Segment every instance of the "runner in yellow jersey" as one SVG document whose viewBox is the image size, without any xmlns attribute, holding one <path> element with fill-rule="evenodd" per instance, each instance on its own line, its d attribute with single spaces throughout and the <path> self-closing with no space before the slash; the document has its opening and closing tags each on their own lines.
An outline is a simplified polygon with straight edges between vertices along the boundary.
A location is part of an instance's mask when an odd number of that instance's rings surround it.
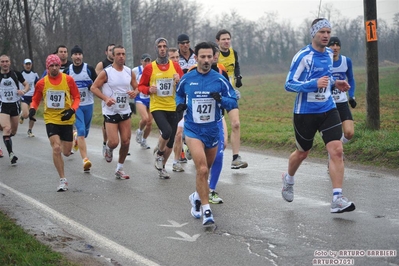
<svg viewBox="0 0 399 266">
<path fill-rule="evenodd" d="M 46 126 L 47 133 L 52 149 L 53 161 L 59 175 L 60 183 L 56 191 L 61 192 L 68 190 L 68 183 L 64 171 L 64 163 L 61 152 L 65 157 L 71 154 L 73 135 L 73 125 L 75 121 L 75 112 L 78 108 L 80 103 L 80 94 L 77 85 L 72 77 L 60 72 L 61 62 L 60 58 L 56 55 L 52 54 L 47 57 L 46 64 L 47 75 L 37 82 L 29 111 L 29 118 L 33 119 L 42 99 L 44 99 L 44 111 L 43 115 Z"/>
<path fill-rule="evenodd" d="M 176 111 L 175 94 L 175 88 L 183 74 L 178 62 L 172 62 L 168 57 L 168 41 L 164 38 L 160 37 L 155 42 L 155 48 L 157 55 L 156 60 L 145 66 L 139 85 L 139 91 L 147 95 L 150 95 L 150 111 L 161 133 L 159 139 L 157 152 L 155 160 L 155 166 L 159 173 L 160 178 L 169 179 L 170 177 L 165 169 L 165 165 L 171 153 L 177 128 L 178 118 Z"/>
<path fill-rule="evenodd" d="M 216 38 L 217 43 L 219 47 L 220 53 L 219 57 L 218 62 L 224 65 L 230 81 L 232 85 L 238 88 L 242 86 L 240 70 L 237 52 L 231 48 L 231 35 L 229 31 L 222 29 L 217 33 Z M 233 159 L 231 165 L 231 169 L 247 168 L 248 163 L 242 160 L 239 154 L 240 146 L 240 131 L 239 108 L 228 111 L 228 116 L 230 121 L 232 130 L 230 139 L 232 147 L 233 155 Z M 236 90 L 237 97 L 240 93 Z"/>
</svg>

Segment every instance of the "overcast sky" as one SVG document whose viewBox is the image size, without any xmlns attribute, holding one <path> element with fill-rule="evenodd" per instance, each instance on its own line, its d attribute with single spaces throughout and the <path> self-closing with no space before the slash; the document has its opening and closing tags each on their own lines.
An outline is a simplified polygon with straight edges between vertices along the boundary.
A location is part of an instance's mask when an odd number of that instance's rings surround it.
<svg viewBox="0 0 399 266">
<path fill-rule="evenodd" d="M 291 20 L 294 24 L 301 23 L 304 19 L 309 18 L 313 19 L 317 16 L 319 8 L 320 0 L 244 0 L 200 0 L 199 3 L 204 6 L 205 10 L 209 10 L 212 14 L 223 13 L 225 9 L 227 11 L 234 10 L 247 19 L 256 21 L 259 18 L 266 12 L 278 11 L 279 20 L 287 19 Z M 352 19 L 364 14 L 363 4 L 363 0 L 348 0 L 344 1 L 336 0 L 322 0 L 321 2 L 322 6 L 328 3 L 332 5 L 334 9 L 339 9 L 342 15 Z M 390 24 L 392 23 L 393 14 L 399 13 L 399 0 L 377 0 L 377 17 L 382 18 Z"/>
</svg>

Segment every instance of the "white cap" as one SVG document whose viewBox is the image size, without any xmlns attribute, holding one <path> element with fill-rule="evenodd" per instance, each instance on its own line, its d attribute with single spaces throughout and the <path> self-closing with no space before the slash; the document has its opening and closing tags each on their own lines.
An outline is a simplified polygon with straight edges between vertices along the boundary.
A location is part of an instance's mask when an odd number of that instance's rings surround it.
<svg viewBox="0 0 399 266">
<path fill-rule="evenodd" d="M 24 64 L 31 63 L 32 63 L 31 59 L 28 58 L 24 60 Z"/>
</svg>

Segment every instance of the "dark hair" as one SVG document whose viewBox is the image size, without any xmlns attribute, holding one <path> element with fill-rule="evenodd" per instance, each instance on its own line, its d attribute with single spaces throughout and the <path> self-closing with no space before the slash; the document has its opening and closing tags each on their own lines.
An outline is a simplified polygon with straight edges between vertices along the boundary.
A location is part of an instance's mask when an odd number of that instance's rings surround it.
<svg viewBox="0 0 399 266">
<path fill-rule="evenodd" d="M 66 48 L 68 52 L 68 48 L 64 45 L 59 45 L 58 47 L 57 45 L 56 52 L 55 50 L 54 54 L 58 54 L 59 50 L 59 48 Z"/>
<path fill-rule="evenodd" d="M 194 49 L 195 51 L 195 55 L 199 56 L 198 55 L 198 53 L 200 49 L 212 49 L 213 53 L 214 56 L 215 54 L 215 46 L 211 44 L 213 43 L 207 42 L 200 42 L 202 43 L 198 43 L 195 47 Z"/>
<path fill-rule="evenodd" d="M 112 50 L 112 54 L 115 56 L 114 50 L 118 48 L 122 49 L 126 49 L 121 45 L 115 45 Z"/>
<path fill-rule="evenodd" d="M 318 18 L 314 20 L 313 21 L 311 25 L 311 26 L 315 25 L 318 21 L 325 20 L 325 18 Z"/>
<path fill-rule="evenodd" d="M 108 51 L 108 48 L 111 46 L 115 46 L 115 44 L 111 43 L 112 44 L 108 44 L 106 47 L 105 51 Z"/>
<path fill-rule="evenodd" d="M 231 38 L 231 33 L 225 29 L 222 29 L 221 31 L 220 29 L 216 35 L 216 39 L 219 40 L 220 40 L 220 36 L 223 34 L 228 34 Z"/>
</svg>

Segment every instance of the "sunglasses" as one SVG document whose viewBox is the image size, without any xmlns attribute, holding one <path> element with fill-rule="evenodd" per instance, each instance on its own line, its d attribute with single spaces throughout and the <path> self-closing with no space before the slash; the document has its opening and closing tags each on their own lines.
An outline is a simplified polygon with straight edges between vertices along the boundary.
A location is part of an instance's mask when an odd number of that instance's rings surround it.
<svg viewBox="0 0 399 266">
<path fill-rule="evenodd" d="M 189 41 L 183 41 L 185 42 L 180 42 L 180 44 L 185 45 L 185 44 L 189 44 L 191 42 Z"/>
</svg>

